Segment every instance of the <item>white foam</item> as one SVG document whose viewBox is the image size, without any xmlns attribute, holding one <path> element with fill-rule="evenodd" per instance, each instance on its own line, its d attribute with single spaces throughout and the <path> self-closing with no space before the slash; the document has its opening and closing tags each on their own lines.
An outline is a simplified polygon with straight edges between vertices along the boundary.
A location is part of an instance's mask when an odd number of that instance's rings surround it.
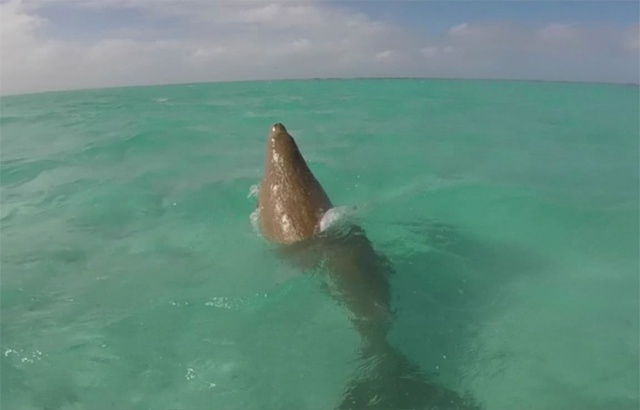
<svg viewBox="0 0 640 410">
<path fill-rule="evenodd" d="M 259 227 L 260 215 L 259 208 L 257 208 L 250 214 L 250 218 L 251 224 L 255 232 L 259 234 Z"/>
<path fill-rule="evenodd" d="M 233 300 L 229 298 L 223 297 L 214 297 L 209 301 L 205 303 L 205 306 L 210 306 L 223 309 L 233 309 L 237 307 Z"/>
<path fill-rule="evenodd" d="M 247 198 L 256 197 L 258 196 L 260 188 L 258 183 L 257 184 L 251 185 Z"/>
<path fill-rule="evenodd" d="M 323 232 L 337 224 L 344 223 L 352 220 L 355 218 L 355 214 L 356 208 L 352 207 L 344 206 L 341 206 L 332 208 L 325 212 L 323 216 L 320 221 L 320 231 Z"/>
</svg>

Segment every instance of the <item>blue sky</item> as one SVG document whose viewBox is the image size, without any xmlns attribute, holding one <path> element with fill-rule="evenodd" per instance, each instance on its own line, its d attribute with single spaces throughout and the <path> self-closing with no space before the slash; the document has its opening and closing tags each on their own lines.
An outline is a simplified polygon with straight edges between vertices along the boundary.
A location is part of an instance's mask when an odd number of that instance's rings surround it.
<svg viewBox="0 0 640 410">
<path fill-rule="evenodd" d="M 229 2 L 198 0 L 0 0 L 1 65 L 0 92 L 4 94 L 60 89 L 161 83 L 317 77 L 406 76 L 621 82 L 638 82 L 638 30 L 640 7 L 637 1 L 376 1 L 273 1 Z"/>
</svg>

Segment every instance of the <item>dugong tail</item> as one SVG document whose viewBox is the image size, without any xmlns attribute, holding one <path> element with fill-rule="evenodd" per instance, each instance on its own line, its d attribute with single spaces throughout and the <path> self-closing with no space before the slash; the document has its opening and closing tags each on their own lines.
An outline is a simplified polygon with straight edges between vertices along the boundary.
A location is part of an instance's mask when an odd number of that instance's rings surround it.
<svg viewBox="0 0 640 410">
<path fill-rule="evenodd" d="M 462 397 L 457 393 L 441 385 L 428 381 L 417 365 L 412 363 L 400 352 L 387 343 L 373 348 L 369 347 L 362 351 L 363 367 L 362 371 L 363 375 L 351 380 L 347 385 L 343 394 L 343 399 L 337 409 L 402 409 L 477 410 L 481 408 L 470 398 Z"/>
</svg>

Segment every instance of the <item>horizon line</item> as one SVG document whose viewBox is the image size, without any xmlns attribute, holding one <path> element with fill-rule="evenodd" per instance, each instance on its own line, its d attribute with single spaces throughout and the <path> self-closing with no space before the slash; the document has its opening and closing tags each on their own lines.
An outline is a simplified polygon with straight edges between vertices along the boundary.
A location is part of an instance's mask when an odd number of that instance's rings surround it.
<svg viewBox="0 0 640 410">
<path fill-rule="evenodd" d="M 178 82 L 147 84 L 106 86 L 94 87 L 72 88 L 56 90 L 49 90 L 7 94 L 2 94 L 0 83 L 0 98 L 38 95 L 43 94 L 75 92 L 151 87 L 162 87 L 236 83 L 244 83 L 253 82 L 257 83 L 274 82 L 311 81 L 387 80 L 426 80 L 449 81 L 496 81 L 511 82 L 534 83 L 543 83 L 580 84 L 630 86 L 640 87 L 640 78 L 635 82 L 597 81 L 569 80 L 555 80 L 529 79 L 481 77 L 476 78 L 456 77 L 420 77 L 416 76 L 396 77 L 359 76 L 351 77 L 331 77 L 326 77 L 291 78 L 275 79 L 254 79 L 232 80 L 219 80 L 188 82 Z"/>
</svg>

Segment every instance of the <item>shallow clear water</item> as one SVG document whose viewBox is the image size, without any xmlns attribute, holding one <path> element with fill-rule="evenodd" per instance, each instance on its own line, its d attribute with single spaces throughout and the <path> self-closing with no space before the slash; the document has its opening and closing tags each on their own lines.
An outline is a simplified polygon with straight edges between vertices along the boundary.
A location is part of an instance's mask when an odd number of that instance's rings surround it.
<svg viewBox="0 0 640 410">
<path fill-rule="evenodd" d="M 284 122 L 335 205 L 358 206 L 358 216 L 374 245 L 392 261 L 397 272 L 391 283 L 398 318 L 388 338 L 432 379 L 456 390 L 470 392 L 487 409 L 637 409 L 639 404 L 639 141 L 639 88 L 584 84 L 414 80 L 339 80 L 210 84 L 99 90 L 5 97 L 1 102 L 1 408 L 6 409 L 166 408 L 326 409 L 338 404 L 343 387 L 357 370 L 360 341 L 343 308 L 325 294 L 315 277 L 304 275 L 278 258 L 254 231 L 248 218 L 256 206 L 248 191 L 261 177 L 269 126 L 275 122 Z"/>
</svg>

